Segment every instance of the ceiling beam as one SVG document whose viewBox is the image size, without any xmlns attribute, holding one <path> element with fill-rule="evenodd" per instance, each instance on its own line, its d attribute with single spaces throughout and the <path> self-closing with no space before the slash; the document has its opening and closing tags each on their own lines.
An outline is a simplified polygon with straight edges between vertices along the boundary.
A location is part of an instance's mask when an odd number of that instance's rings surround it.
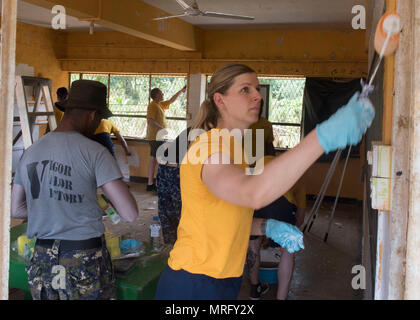
<svg viewBox="0 0 420 320">
<path fill-rule="evenodd" d="M 198 45 L 201 34 L 200 29 L 179 19 L 173 19 L 161 21 L 153 21 L 152 19 L 156 17 L 167 15 L 167 13 L 159 9 L 138 0 L 74 0 L 22 0 L 25 2 L 51 10 L 54 5 L 63 5 L 66 9 L 66 14 L 83 20 L 94 21 L 94 23 L 110 29 L 128 34 L 179 50 L 188 51 L 199 51 Z"/>
</svg>

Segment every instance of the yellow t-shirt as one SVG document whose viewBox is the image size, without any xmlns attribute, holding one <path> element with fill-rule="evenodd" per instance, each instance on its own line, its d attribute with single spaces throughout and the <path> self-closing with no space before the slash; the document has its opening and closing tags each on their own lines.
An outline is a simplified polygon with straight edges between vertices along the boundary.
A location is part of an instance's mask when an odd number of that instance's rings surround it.
<svg viewBox="0 0 420 320">
<path fill-rule="evenodd" d="M 170 254 L 168 265 L 174 270 L 182 269 L 188 272 L 196 274 L 204 274 L 211 277 L 220 278 L 238 277 L 242 275 L 247 251 L 253 216 L 253 210 L 224 201 L 215 196 L 206 186 L 200 177 L 204 161 L 212 154 L 221 152 L 228 155 L 237 162 L 233 156 L 239 148 L 243 154 L 240 140 L 235 146 L 233 137 L 221 134 L 221 139 L 213 138 L 224 130 L 213 129 L 201 135 L 190 147 L 180 167 L 180 176 L 182 207 L 181 217 L 177 233 L 177 240 Z M 235 166 L 245 169 L 247 165 L 243 161 Z M 194 155 L 199 155 L 195 159 Z"/>
<path fill-rule="evenodd" d="M 94 134 L 107 133 L 112 134 L 119 133 L 119 131 L 112 121 L 106 119 L 102 119 L 98 127 L 95 131 Z"/>
<path fill-rule="evenodd" d="M 57 125 L 61 122 L 64 115 L 64 114 L 65 113 L 60 110 L 54 105 L 53 108 L 55 114 Z"/>
<path fill-rule="evenodd" d="M 245 136 L 245 140 L 250 133 L 252 133 L 252 154 L 249 156 L 257 156 L 256 150 L 256 139 L 257 141 L 256 130 L 260 129 L 264 130 L 264 142 L 262 147 L 265 147 L 269 143 L 273 143 L 274 139 L 272 124 L 265 118 L 261 117 L 256 123 L 252 124 L 249 128 L 252 132 L 248 132 Z M 245 150 L 249 153 L 248 149 L 245 149 Z M 256 161 L 260 160 L 257 157 Z M 266 150 L 264 150 L 265 154 Z"/>
<path fill-rule="evenodd" d="M 167 127 L 166 122 L 165 109 L 166 111 L 169 107 L 170 103 L 169 101 L 165 101 L 159 102 L 151 101 L 148 106 L 147 111 L 147 116 L 146 114 L 147 119 L 151 119 L 157 122 L 157 123 L 165 128 Z M 156 136 L 159 129 L 154 126 L 147 126 L 147 130 L 146 139 L 151 140 L 156 140 Z"/>
</svg>

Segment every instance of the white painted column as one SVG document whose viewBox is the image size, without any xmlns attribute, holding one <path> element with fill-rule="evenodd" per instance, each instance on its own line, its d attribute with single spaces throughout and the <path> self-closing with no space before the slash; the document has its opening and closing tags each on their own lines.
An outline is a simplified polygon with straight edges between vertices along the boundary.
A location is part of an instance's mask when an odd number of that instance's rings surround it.
<svg viewBox="0 0 420 320">
<path fill-rule="evenodd" d="M 205 99 L 206 89 L 206 76 L 203 74 L 191 74 L 189 78 L 188 102 L 188 108 L 190 116 L 189 120 L 187 122 L 187 127 L 192 125 L 197 114 L 200 108 L 201 104 Z"/>
<path fill-rule="evenodd" d="M 407 240 L 406 273 L 404 299 L 420 299 L 420 72 L 420 1 L 413 1 L 412 10 L 414 16 L 411 22 L 413 29 L 413 34 L 412 38 L 413 44 L 413 55 L 406 58 L 412 60 L 412 72 L 411 117 L 410 134 L 411 138 L 410 149 L 410 173 L 409 210 Z"/>
<path fill-rule="evenodd" d="M 378 211 L 378 220 L 377 239 L 376 262 L 376 270 L 375 289 L 374 300 L 387 300 L 389 293 L 389 267 L 390 245 L 390 236 L 389 211 Z"/>
<path fill-rule="evenodd" d="M 0 103 L 1 112 L 0 123 L 0 204 L 1 208 L 0 221 L 0 299 L 4 300 L 8 299 L 9 260 L 10 230 L 10 212 L 12 153 L 12 138 L 13 122 L 14 100 L 15 74 L 16 36 L 17 0 L 2 0 L 2 6 L 1 29 L 2 33 L 1 46 L 1 70 Z"/>
</svg>

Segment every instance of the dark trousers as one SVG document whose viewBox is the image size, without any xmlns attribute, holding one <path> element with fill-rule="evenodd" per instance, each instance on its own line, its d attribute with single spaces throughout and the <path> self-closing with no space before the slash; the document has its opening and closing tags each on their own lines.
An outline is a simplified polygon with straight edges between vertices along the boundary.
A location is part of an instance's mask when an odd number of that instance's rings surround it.
<svg viewBox="0 0 420 320">
<path fill-rule="evenodd" d="M 155 298 L 157 300 L 237 300 L 242 282 L 242 277 L 235 277 L 222 279 L 218 279 L 207 276 L 208 275 L 190 273 L 182 269 L 177 271 L 172 269 L 168 266 L 163 272 L 159 281 Z"/>
</svg>

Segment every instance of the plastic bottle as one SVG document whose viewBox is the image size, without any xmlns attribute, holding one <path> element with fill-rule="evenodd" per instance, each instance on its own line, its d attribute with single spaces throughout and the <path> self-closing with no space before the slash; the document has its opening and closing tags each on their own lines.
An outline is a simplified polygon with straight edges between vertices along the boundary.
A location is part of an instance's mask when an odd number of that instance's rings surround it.
<svg viewBox="0 0 420 320">
<path fill-rule="evenodd" d="M 161 235 L 160 231 L 161 227 L 159 223 L 157 215 L 153 217 L 153 222 L 150 226 L 150 244 L 151 250 L 152 252 L 156 252 L 160 251 L 161 247 Z"/>
<path fill-rule="evenodd" d="M 98 203 L 103 210 L 108 216 L 113 223 L 114 224 L 116 224 L 120 222 L 120 217 L 115 209 L 111 204 L 107 198 L 102 194 L 98 194 L 97 199 L 98 197 Z"/>
</svg>

